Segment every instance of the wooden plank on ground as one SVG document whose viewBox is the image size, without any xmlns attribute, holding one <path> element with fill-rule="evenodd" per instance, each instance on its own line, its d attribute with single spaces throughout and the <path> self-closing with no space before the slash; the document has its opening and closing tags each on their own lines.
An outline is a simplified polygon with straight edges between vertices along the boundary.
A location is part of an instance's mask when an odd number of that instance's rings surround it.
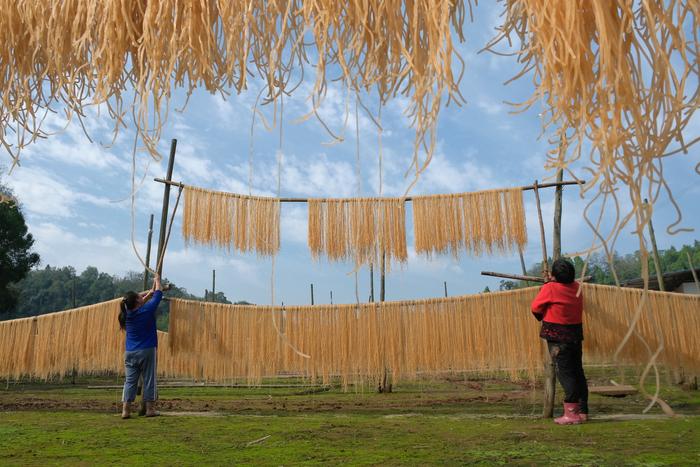
<svg viewBox="0 0 700 467">
<path fill-rule="evenodd" d="M 612 397 L 622 397 L 638 393 L 638 391 L 635 387 L 628 385 L 614 385 L 610 386 L 593 386 L 589 387 L 589 393 Z"/>
</svg>

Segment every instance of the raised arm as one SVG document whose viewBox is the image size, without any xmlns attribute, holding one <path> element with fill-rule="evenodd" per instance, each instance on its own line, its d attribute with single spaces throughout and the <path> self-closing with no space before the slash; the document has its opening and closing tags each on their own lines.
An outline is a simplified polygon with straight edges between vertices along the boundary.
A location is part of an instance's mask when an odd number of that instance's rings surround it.
<svg viewBox="0 0 700 467">
<path fill-rule="evenodd" d="M 146 313 L 150 313 L 155 312 L 162 298 L 162 289 L 159 275 L 156 275 L 154 278 L 153 288 L 149 291 L 145 292 L 146 295 L 143 295 L 145 304 L 140 308 L 140 312 Z"/>
</svg>

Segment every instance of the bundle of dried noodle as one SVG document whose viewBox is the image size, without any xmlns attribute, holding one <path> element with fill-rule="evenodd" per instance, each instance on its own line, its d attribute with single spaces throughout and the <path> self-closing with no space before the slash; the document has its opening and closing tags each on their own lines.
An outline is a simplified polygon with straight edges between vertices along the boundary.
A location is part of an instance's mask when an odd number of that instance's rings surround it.
<svg viewBox="0 0 700 467">
<path fill-rule="evenodd" d="M 113 300 L 107 302 L 49 314 L 0 322 L 0 350 L 4 356 L 0 361 L 0 376 L 7 378 L 33 377 L 46 380 L 61 378 L 74 371 L 78 374 L 97 374 L 101 373 L 124 374 L 125 333 L 120 330 L 117 319 L 120 300 Z M 171 355 L 167 333 L 158 331 L 158 374 L 170 376 L 188 376 L 183 367 L 189 369 L 183 356 L 175 358 Z"/>
<path fill-rule="evenodd" d="M 635 327 L 632 337 L 621 350 L 619 358 L 622 363 L 644 365 L 648 363 L 650 355 L 663 343 L 663 350 L 656 361 L 671 368 L 693 371 L 700 370 L 700 341 L 697 337 L 700 332 L 700 296 L 666 292 L 648 291 L 645 313 L 641 314 L 637 322 L 633 324 L 634 314 L 645 292 L 638 289 L 586 284 L 584 288 L 585 330 L 584 351 L 592 360 L 608 362 L 612 361 L 616 350 L 631 324 Z"/>
<path fill-rule="evenodd" d="M 178 300 L 171 302 L 170 341 L 173 358 L 184 361 L 178 372 L 194 377 L 219 381 L 243 379 L 253 383 L 281 374 L 295 374 L 327 383 L 338 376 L 344 384 L 374 382 L 388 370 L 393 380 L 414 378 L 418 375 L 475 370 L 490 372 L 507 370 L 512 378 L 533 378 L 541 371 L 544 352 L 543 342 L 538 336 L 539 324 L 530 315 L 529 306 L 536 293 L 536 287 L 512 291 L 425 300 L 373 303 L 354 305 L 324 305 L 293 307 L 241 306 Z M 666 347 L 659 360 L 670 368 L 700 369 L 700 349 L 696 338 L 700 330 L 700 297 L 669 293 L 651 293 L 654 321 L 647 317 L 637 323 L 638 333 L 652 347 L 662 338 Z M 584 285 L 584 355 L 587 363 L 610 362 L 642 295 L 641 290 L 592 285 Z M 649 357 L 638 338 L 622 354 L 624 364 L 645 365 Z M 303 359 L 299 351 L 311 356 Z"/>
<path fill-rule="evenodd" d="M 280 248 L 280 200 L 275 198 L 247 196 L 208 190 L 187 186 L 183 189 L 185 194 L 183 213 L 182 228 L 185 241 L 217 246 L 229 250 L 233 248 L 242 252 L 254 251 L 261 255 L 274 255 Z"/>
<path fill-rule="evenodd" d="M 526 309 L 536 290 L 530 289 L 510 292 L 414 301 L 371 303 L 358 305 L 328 305 L 293 307 L 241 306 L 178 300 L 171 301 L 170 330 L 169 337 L 173 356 L 186 358 L 191 366 L 183 371 L 199 378 L 223 381 L 241 378 L 256 384 L 266 377 L 292 373 L 327 383 L 334 377 L 340 377 L 344 384 L 376 381 L 388 368 L 393 379 L 411 379 L 418 375 L 478 369 L 486 372 L 507 369 L 514 378 L 533 377 L 541 366 L 542 347 L 537 336 L 537 322 L 530 317 Z M 311 356 L 304 359 L 300 352 Z"/>
<path fill-rule="evenodd" d="M 477 254 L 509 251 L 517 247 L 523 248 L 527 242 L 525 215 L 521 188 L 514 188 L 506 190 L 495 190 L 447 195 L 414 196 L 413 201 L 414 232 L 416 252 L 430 255 L 449 251 L 456 257 L 462 248 Z"/>
<path fill-rule="evenodd" d="M 606 252 L 612 252 L 617 235 L 631 224 L 639 239 L 642 263 L 646 265 L 647 251 L 643 234 L 652 214 L 651 207 L 662 193 L 669 196 L 679 217 L 668 228 L 669 233 L 680 231 L 681 213 L 671 193 L 671 184 L 664 178 L 663 161 L 667 156 L 687 151 L 688 147 L 700 140 L 700 135 L 686 133 L 700 103 L 698 72 L 700 65 L 700 2 L 684 0 L 571 0 L 567 1 L 505 0 L 505 22 L 498 35 L 487 47 L 493 50 L 499 44 L 519 44 L 518 58 L 524 69 L 513 79 L 534 73 L 535 93 L 519 107 L 524 110 L 541 101 L 546 105 L 543 114 L 544 127 L 555 132 L 553 152 L 546 166 L 552 168 L 565 168 L 585 157 L 588 150 L 586 171 L 590 176 L 582 192 L 593 191 L 584 216 L 594 230 Z M 588 215 L 591 208 L 598 208 L 614 221 L 602 232 L 598 232 L 597 214 Z M 619 185 L 624 185 L 630 204 L 619 199 Z M 645 205 L 644 198 L 649 198 L 651 205 Z M 700 172 L 700 163 L 694 168 Z"/>
<path fill-rule="evenodd" d="M 211 93 L 228 94 L 232 87 L 239 93 L 246 89 L 249 75 L 261 77 L 267 86 L 267 100 L 274 100 L 284 92 L 290 93 L 300 85 L 297 81 L 312 69 L 316 73 L 311 95 L 315 111 L 326 94 L 328 80 L 342 79 L 352 90 L 373 90 L 384 103 L 400 92 L 411 100 L 409 115 L 416 130 L 416 149 L 425 144 L 432 152 L 436 122 L 444 97 L 461 101 L 458 86 L 463 63 L 453 70 L 453 58 L 461 60 L 453 48 L 453 33 L 462 41 L 462 26 L 465 14 L 464 1 L 392 0 L 377 2 L 302 0 L 247 0 L 233 1 L 209 0 L 144 2 L 139 0 L 75 0 L 56 2 L 0 0 L 0 18 L 0 141 L 17 163 L 20 149 L 48 133 L 42 126 L 46 112 L 64 106 L 70 118 L 83 119 L 89 106 L 105 104 L 117 130 L 126 123 L 125 116 L 133 115 L 133 124 L 153 156 L 174 90 L 183 89 L 189 95 L 196 88 L 204 88 Z"/>
<path fill-rule="evenodd" d="M 43 379 L 60 378 L 74 370 L 80 373 L 93 373 L 123 371 L 124 333 L 120 331 L 117 319 L 120 299 L 66 311 L 10 321 L 0 322 L 0 349 L 4 356 L 0 365 L 0 374 L 9 377 L 31 376 Z"/>
<path fill-rule="evenodd" d="M 313 258 L 318 259 L 322 254 L 333 260 L 353 260 L 356 265 L 367 264 L 378 264 L 382 255 L 386 254 L 387 264 L 391 264 L 392 260 L 403 262 L 407 259 L 405 228 L 405 214 L 404 201 L 399 198 L 356 198 L 352 199 L 309 199 L 308 242 Z"/>
</svg>

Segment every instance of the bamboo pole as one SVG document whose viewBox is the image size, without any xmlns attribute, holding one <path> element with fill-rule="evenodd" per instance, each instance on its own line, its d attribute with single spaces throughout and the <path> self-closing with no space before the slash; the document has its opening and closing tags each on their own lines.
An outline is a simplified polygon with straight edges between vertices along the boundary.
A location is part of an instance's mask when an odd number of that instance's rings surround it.
<svg viewBox="0 0 700 467">
<path fill-rule="evenodd" d="M 385 255 L 386 254 L 382 253 L 381 264 L 380 288 L 380 302 L 386 301 L 385 300 Z"/>
<path fill-rule="evenodd" d="M 652 220 L 650 214 L 648 227 L 649 231 L 650 239 L 652 246 L 653 260 L 660 291 L 665 291 L 665 286 L 663 278 L 657 246 L 656 241 Z M 643 204 L 648 205 L 648 201 L 645 197 Z"/>
<path fill-rule="evenodd" d="M 699 294 L 700 292 L 700 282 L 696 273 L 690 254 L 686 250 L 686 253 L 688 261 L 692 276 L 693 276 L 694 282 L 698 291 Z"/>
<path fill-rule="evenodd" d="M 164 254 L 164 247 L 166 232 L 169 202 L 170 186 L 172 183 L 172 176 L 177 143 L 177 139 L 172 139 L 168 164 L 165 182 L 162 211 L 160 225 L 160 229 L 157 256 L 157 273 L 161 275 L 163 266 L 162 262 L 162 258 Z"/>
<path fill-rule="evenodd" d="M 549 272 L 549 268 L 547 251 L 546 242 L 545 232 L 542 213 L 539 193 L 537 180 L 535 180 L 534 185 L 534 192 L 535 194 L 537 211 L 540 230 L 541 243 L 543 260 L 542 265 L 542 275 L 546 278 Z"/>
<path fill-rule="evenodd" d="M 147 241 L 147 248 L 145 260 L 144 276 L 143 285 L 143 290 L 147 290 L 149 288 L 148 285 L 149 274 L 150 260 L 152 241 L 153 230 L 153 226 L 154 214 L 150 214 L 149 227 Z"/>
<path fill-rule="evenodd" d="M 370 296 L 369 300 L 370 302 L 374 302 L 374 274 L 373 265 L 371 262 L 369 266 L 370 274 Z"/>
<path fill-rule="evenodd" d="M 216 295 L 215 288 L 216 278 L 215 269 L 213 269 L 212 272 L 212 301 L 215 302 L 216 302 Z"/>
<path fill-rule="evenodd" d="M 516 274 L 502 273 L 487 271 L 482 271 L 480 275 L 484 275 L 498 277 L 513 279 L 524 281 L 530 281 L 534 282 L 545 283 L 546 281 L 545 279 L 540 277 L 527 275 L 520 275 Z M 593 276 L 584 276 L 582 281 L 586 282 L 591 280 Z"/>
<path fill-rule="evenodd" d="M 522 272 L 523 276 L 527 276 L 527 271 L 524 259 L 522 248 L 518 244 L 518 250 L 521 267 Z M 529 286 L 531 285 L 528 280 L 527 282 L 526 280 L 526 285 Z"/>
<path fill-rule="evenodd" d="M 563 187 L 560 185 L 555 187 L 554 208 L 553 235 L 552 239 L 553 255 L 553 261 L 555 261 L 561 257 L 561 230 L 562 208 L 562 201 Z M 561 182 L 563 179 L 563 170 L 558 168 L 557 175 L 557 182 Z"/>
<path fill-rule="evenodd" d="M 544 361 L 545 370 L 545 379 L 543 405 L 543 418 L 552 418 L 555 398 L 556 384 L 555 370 L 553 361 L 548 351 Z M 534 184 L 534 190 L 536 201 L 537 211 L 540 228 L 540 232 L 543 258 L 542 267 L 543 277 L 547 277 L 549 273 L 548 257 L 547 256 L 545 232 L 542 214 L 537 179 Z"/>
<path fill-rule="evenodd" d="M 540 184 L 536 187 L 532 185 L 518 187 L 524 191 L 560 186 L 584 184 L 586 181 L 563 181 L 561 182 L 555 182 Z M 189 186 L 181 182 L 176 182 L 168 179 L 154 178 L 154 181 L 168 185 L 183 188 Z M 297 203 L 304 203 L 309 201 L 309 198 L 293 197 L 285 197 L 281 198 L 278 198 L 280 202 Z M 412 201 L 414 197 L 401 198 L 405 201 Z"/>
</svg>

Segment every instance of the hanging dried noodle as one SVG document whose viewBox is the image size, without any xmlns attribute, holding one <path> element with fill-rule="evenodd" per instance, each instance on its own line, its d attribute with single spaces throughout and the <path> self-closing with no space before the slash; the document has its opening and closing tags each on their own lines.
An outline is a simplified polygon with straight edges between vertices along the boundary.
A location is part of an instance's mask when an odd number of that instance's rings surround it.
<svg viewBox="0 0 700 467">
<path fill-rule="evenodd" d="M 507 369 L 512 378 L 527 377 L 534 378 L 542 368 L 542 341 L 538 337 L 538 325 L 529 312 L 529 305 L 538 289 L 532 288 L 514 291 L 425 300 L 360 304 L 359 311 L 356 304 L 294 307 L 240 306 L 176 300 L 171 303 L 170 340 L 173 356 L 187 358 L 190 366 L 184 373 L 213 380 L 243 379 L 257 383 L 265 376 L 292 373 L 326 382 L 338 375 L 345 384 L 376 380 L 389 368 L 393 379 L 411 379 L 418 375 L 467 370 L 493 371 Z M 670 368 L 700 369 L 700 351 L 697 336 L 700 331 L 700 297 L 670 293 L 652 292 L 651 298 L 652 313 L 644 316 L 638 323 L 639 334 L 655 346 L 655 325 L 662 325 L 666 346 L 659 360 Z M 584 284 L 584 352 L 587 363 L 611 362 L 621 337 L 627 330 L 643 291 Z M 637 338 L 622 353 L 623 362 L 633 365 L 646 365 L 648 357 Z M 312 358 L 302 358 L 283 342 L 280 334 L 273 329 L 272 320 L 276 322 L 284 338 Z"/>
<path fill-rule="evenodd" d="M 182 231 L 185 241 L 213 245 L 229 250 L 233 248 L 242 252 L 254 251 L 261 255 L 273 255 L 280 249 L 280 203 L 278 198 L 259 197 L 233 194 L 186 186 L 184 190 L 185 196 L 183 211 Z"/>
<path fill-rule="evenodd" d="M 507 370 L 512 378 L 535 377 L 541 370 L 543 347 L 538 335 L 538 324 L 529 313 L 529 305 L 538 289 L 531 288 L 512 291 L 424 300 L 360 304 L 281 307 L 230 305 L 172 299 L 171 304 L 170 333 L 159 333 L 158 370 L 161 375 L 220 381 L 243 379 L 257 384 L 263 377 L 284 374 L 295 374 L 328 383 L 336 376 L 345 384 L 375 381 L 388 369 L 393 380 L 414 378 L 419 375 L 478 370 L 487 372 Z M 123 372 L 124 333 L 117 328 L 118 300 L 38 317 L 0 322 L 0 376 L 6 378 L 30 376 L 46 379 L 64 376 L 74 369 L 80 373 Z M 648 291 L 650 312 L 641 316 L 635 326 L 637 332 L 620 353 L 621 361 L 631 365 L 646 365 L 648 357 L 647 346 L 657 346 L 661 338 L 665 345 L 657 360 L 669 368 L 681 368 L 690 372 L 700 370 L 700 296 Z M 584 288 L 584 355 L 587 363 L 610 362 L 620 341 L 634 315 L 644 291 L 586 284 Z M 295 348 L 311 356 L 304 359 Z"/>
<path fill-rule="evenodd" d="M 0 372 L 3 376 L 17 378 L 27 375 L 43 379 L 62 377 L 74 369 L 80 373 L 97 373 L 107 371 L 113 372 L 123 367 L 124 335 L 119 329 L 117 319 L 120 299 L 67 311 L 8 321 L 0 322 L 0 350 L 3 356 L 0 365 Z"/>
<path fill-rule="evenodd" d="M 598 189 L 590 201 L 586 216 L 593 204 L 613 211 L 614 222 L 607 234 L 596 232 L 598 245 L 612 252 L 618 235 L 631 221 L 639 238 L 642 262 L 646 263 L 647 251 L 643 233 L 652 213 L 650 206 L 645 206 L 643 200 L 648 197 L 652 204 L 665 191 L 678 213 L 677 220 L 668 227 L 669 234 L 680 231 L 681 214 L 663 174 L 663 158 L 684 150 L 700 139 L 700 135 L 683 135 L 700 103 L 698 80 L 700 65 L 700 3 L 696 1 L 669 0 L 582 0 L 560 1 L 530 0 L 505 0 L 506 14 L 500 33 L 487 47 L 492 50 L 502 41 L 511 42 L 511 36 L 517 36 L 520 49 L 516 54 L 524 69 L 515 78 L 533 71 L 536 90 L 531 98 L 518 106 L 523 111 L 541 100 L 544 104 L 544 129 L 553 129 L 555 148 L 545 166 L 549 168 L 565 168 L 583 158 L 585 151 L 589 151 L 586 171 L 590 177 L 582 192 Z M 618 185 L 625 185 L 632 209 L 623 212 L 618 199 Z M 597 223 L 588 220 L 592 228 Z"/>
<path fill-rule="evenodd" d="M 125 333 L 120 330 L 117 319 L 120 299 L 65 311 L 37 316 L 0 322 L 0 347 L 3 357 L 0 361 L 0 376 L 7 378 L 17 378 L 29 376 L 46 380 L 60 378 L 75 371 L 79 374 L 97 374 L 101 373 L 124 374 Z M 170 352 L 167 333 L 158 331 L 158 374 L 181 375 L 187 361 L 184 356 L 173 357 Z"/>
<path fill-rule="evenodd" d="M 669 234 L 691 229 L 678 227 L 682 219 L 681 211 L 663 174 L 664 157 L 687 151 L 690 146 L 700 141 L 700 135 L 687 135 L 686 130 L 700 104 L 700 88 L 698 81 L 700 66 L 700 3 L 694 0 L 582 0 L 560 1 L 532 0 L 505 0 L 506 18 L 499 34 L 486 48 L 493 50 L 501 40 L 511 44 L 511 35 L 518 36 L 520 49 L 517 55 L 524 68 L 514 79 L 533 71 L 535 91 L 532 97 L 520 106 L 523 111 L 538 101 L 544 102 L 543 129 L 553 129 L 555 147 L 545 166 L 549 168 L 565 169 L 584 158 L 584 151 L 589 151 L 584 169 L 590 176 L 588 183 L 582 187 L 582 196 L 592 191 L 584 216 L 596 237 L 588 253 L 602 247 L 610 260 L 619 234 L 631 223 L 638 238 L 645 292 L 648 286 L 648 252 L 644 232 L 651 219 L 654 202 L 662 195 L 668 196 L 677 214 L 676 220 L 666 228 Z M 620 185 L 625 187 L 630 208 L 624 208 L 617 196 Z M 650 356 L 649 365 L 653 366 L 657 353 L 663 350 L 664 342 L 656 337 L 657 346 Z M 635 320 L 649 313 L 642 300 L 635 314 Z M 605 215 L 614 220 L 601 233 L 600 221 Z M 589 215 L 597 208 L 600 212 L 597 223 Z M 700 162 L 694 169 L 700 173 Z"/>
<path fill-rule="evenodd" d="M 21 149 L 37 139 L 49 135 L 42 125 L 46 113 L 65 109 L 67 119 L 77 118 L 81 124 L 88 108 L 102 103 L 115 123 L 115 134 L 131 114 L 132 122 L 150 153 L 157 157 L 157 145 L 173 91 L 183 88 L 189 96 L 196 88 L 227 94 L 231 87 L 240 93 L 246 89 L 248 76 L 260 76 L 267 84 L 267 102 L 295 89 L 309 67 L 316 71 L 311 95 L 315 113 L 326 93 L 328 81 L 340 78 L 354 90 L 373 90 L 384 103 L 400 92 L 412 101 L 408 114 L 416 131 L 415 169 L 429 162 L 437 118 L 444 96 L 461 101 L 454 69 L 453 57 L 462 62 L 453 47 L 453 34 L 463 41 L 464 1 L 421 0 L 414 2 L 387 0 L 380 2 L 301 0 L 194 1 L 162 0 L 154 3 L 135 0 L 71 0 L 55 2 L 0 0 L 0 97 L 0 141 L 17 163 Z M 427 160 L 419 164 L 417 149 L 424 144 L 430 148 Z M 133 102 L 124 102 L 124 97 L 133 90 Z"/>
<path fill-rule="evenodd" d="M 323 254 L 331 260 L 339 261 L 351 259 L 356 265 L 371 264 L 379 264 L 383 252 L 390 265 L 392 260 L 405 262 L 407 258 L 405 226 L 405 213 L 404 200 L 400 198 L 354 198 L 350 199 L 308 199 L 309 212 L 308 223 L 308 243 L 313 258 L 317 259 Z"/>
<path fill-rule="evenodd" d="M 525 215 L 521 188 L 515 188 L 506 190 L 492 190 L 479 192 L 445 195 L 413 196 L 414 233 L 416 252 L 429 255 L 445 253 L 449 251 L 456 257 L 461 249 L 465 249 L 476 254 L 511 251 L 517 247 L 523 248 L 527 242 Z"/>
</svg>

